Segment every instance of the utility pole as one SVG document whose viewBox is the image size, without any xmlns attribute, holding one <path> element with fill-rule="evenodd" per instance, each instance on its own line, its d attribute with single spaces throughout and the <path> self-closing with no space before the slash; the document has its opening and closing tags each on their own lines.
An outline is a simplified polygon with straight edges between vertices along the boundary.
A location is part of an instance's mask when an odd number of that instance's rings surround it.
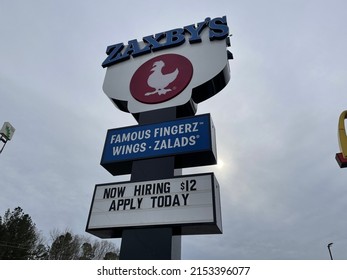
<svg viewBox="0 0 347 280">
<path fill-rule="evenodd" d="M 333 260 L 333 259 L 330 247 L 334 244 L 333 243 L 329 243 L 327 247 L 328 247 L 329 252 L 331 260 Z"/>
</svg>

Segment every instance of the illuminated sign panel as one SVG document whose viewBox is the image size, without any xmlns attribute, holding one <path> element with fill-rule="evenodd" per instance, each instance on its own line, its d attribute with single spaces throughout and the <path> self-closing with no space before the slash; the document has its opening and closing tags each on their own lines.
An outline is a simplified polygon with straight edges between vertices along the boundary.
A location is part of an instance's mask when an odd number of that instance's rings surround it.
<svg viewBox="0 0 347 280">
<path fill-rule="evenodd" d="M 86 231 L 102 238 L 121 237 L 122 230 L 135 227 L 158 226 L 168 226 L 173 227 L 175 234 L 203 234 L 222 233 L 220 206 L 220 201 L 219 186 L 213 173 L 207 173 L 185 176 L 180 176 L 168 179 L 139 182 L 124 182 L 96 185 L 93 197 L 87 225 Z"/>
<path fill-rule="evenodd" d="M 137 160 L 175 155 L 175 168 L 190 167 L 215 164 L 216 162 L 215 130 L 209 114 L 192 117 L 177 119 L 176 120 L 146 125 L 140 125 L 108 130 L 101 161 L 101 165 L 114 175 L 129 174 L 131 171 L 132 161 Z"/>
</svg>

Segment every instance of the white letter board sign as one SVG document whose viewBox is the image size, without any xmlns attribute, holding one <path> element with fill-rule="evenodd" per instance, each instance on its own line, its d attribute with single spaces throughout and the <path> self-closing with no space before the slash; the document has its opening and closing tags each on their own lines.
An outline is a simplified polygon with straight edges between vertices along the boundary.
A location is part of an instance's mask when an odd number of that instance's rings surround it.
<svg viewBox="0 0 347 280">
<path fill-rule="evenodd" d="M 218 183 L 213 173 L 205 173 L 185 176 L 179 176 L 167 179 L 137 182 L 122 182 L 96 185 L 95 188 L 87 224 L 86 231 L 99 237 L 104 238 L 120 238 L 124 229 L 147 227 L 172 227 L 174 234 L 180 235 L 203 234 L 215 234 L 222 233 L 222 228 L 220 202 L 220 192 Z"/>
</svg>

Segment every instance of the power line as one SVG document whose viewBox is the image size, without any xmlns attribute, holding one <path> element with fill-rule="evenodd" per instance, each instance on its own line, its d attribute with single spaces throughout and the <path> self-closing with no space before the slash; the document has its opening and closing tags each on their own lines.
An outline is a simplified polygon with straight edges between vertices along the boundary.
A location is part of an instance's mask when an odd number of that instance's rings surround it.
<svg viewBox="0 0 347 280">
<path fill-rule="evenodd" d="M 22 249 L 26 250 L 31 248 L 30 246 L 26 246 L 21 244 L 10 242 L 6 242 L 0 241 L 0 247 L 7 247 L 11 248 Z"/>
</svg>

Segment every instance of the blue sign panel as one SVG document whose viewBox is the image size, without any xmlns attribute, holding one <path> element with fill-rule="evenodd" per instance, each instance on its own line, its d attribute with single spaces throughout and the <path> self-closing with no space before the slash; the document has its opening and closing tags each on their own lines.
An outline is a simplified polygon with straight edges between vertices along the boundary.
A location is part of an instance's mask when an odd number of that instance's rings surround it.
<svg viewBox="0 0 347 280">
<path fill-rule="evenodd" d="M 116 129 L 108 130 L 101 161 L 101 165 L 107 169 L 112 175 L 121 175 L 131 173 L 131 165 L 134 160 L 171 156 L 175 156 L 175 167 L 180 168 L 207 165 L 216 163 L 215 133 L 213 124 L 209 114 L 187 118 L 183 118 L 170 121 L 145 125 L 140 125 Z"/>
</svg>

